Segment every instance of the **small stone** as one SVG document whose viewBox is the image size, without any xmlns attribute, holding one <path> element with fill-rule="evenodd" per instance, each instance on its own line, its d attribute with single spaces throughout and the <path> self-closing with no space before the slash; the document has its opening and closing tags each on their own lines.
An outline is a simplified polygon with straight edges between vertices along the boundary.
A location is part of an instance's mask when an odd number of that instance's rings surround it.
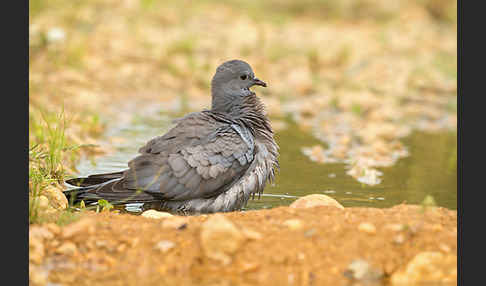
<svg viewBox="0 0 486 286">
<path fill-rule="evenodd" d="M 359 223 L 358 229 L 359 231 L 364 232 L 370 234 L 375 234 L 376 232 L 376 228 L 372 223 L 364 222 L 360 224 Z"/>
<path fill-rule="evenodd" d="M 48 284 L 48 273 L 46 270 L 40 269 L 42 267 L 34 267 L 33 265 L 29 265 L 29 285 L 36 286 L 44 286 Z"/>
<path fill-rule="evenodd" d="M 55 235 L 59 235 L 61 233 L 61 229 L 57 224 L 53 223 L 49 223 L 44 226 L 49 230 L 49 231 Z"/>
<path fill-rule="evenodd" d="M 404 230 L 405 228 L 403 224 L 388 224 L 384 226 L 386 227 L 385 228 L 396 232 Z"/>
<path fill-rule="evenodd" d="M 93 219 L 89 218 L 82 218 L 82 219 L 76 222 L 70 224 L 66 226 L 62 229 L 62 237 L 65 238 L 71 238 L 83 233 L 89 234 L 94 232 L 95 228 L 95 222 Z"/>
<path fill-rule="evenodd" d="M 108 241 L 104 240 L 96 240 L 95 239 L 94 244 L 96 247 L 97 248 L 101 249 L 102 248 L 109 248 L 109 244 Z"/>
<path fill-rule="evenodd" d="M 41 238 L 33 236 L 29 236 L 29 261 L 33 263 L 38 264 L 42 263 L 45 253 L 45 249 Z"/>
<path fill-rule="evenodd" d="M 457 256 L 452 254 L 444 254 L 440 252 L 423 252 L 416 255 L 407 265 L 404 270 L 393 273 L 390 280 L 392 285 L 418 285 L 416 284 L 424 285 L 428 283 L 433 283 L 437 284 L 444 283 L 448 283 L 457 281 Z"/>
<path fill-rule="evenodd" d="M 65 242 L 65 243 L 58 247 L 55 252 L 59 254 L 68 255 L 70 256 L 75 254 L 77 250 L 77 249 L 76 245 L 72 242 Z"/>
<path fill-rule="evenodd" d="M 126 250 L 127 246 L 125 243 L 123 243 L 119 245 L 116 249 L 116 251 L 120 252 L 124 252 Z"/>
<path fill-rule="evenodd" d="M 29 228 L 29 238 L 34 237 L 40 239 L 41 241 L 45 240 L 49 240 L 53 238 L 54 236 L 48 229 L 47 227 L 39 226 L 33 226 Z"/>
<path fill-rule="evenodd" d="M 279 264 L 283 263 L 287 261 L 287 257 L 283 255 L 278 254 L 271 256 L 271 259 L 274 263 Z"/>
<path fill-rule="evenodd" d="M 50 246 L 55 248 L 59 246 L 60 245 L 60 241 L 56 239 L 51 240 L 49 242 Z"/>
<path fill-rule="evenodd" d="M 236 227 L 231 221 L 221 214 L 214 214 L 207 219 L 201 226 L 200 239 L 202 248 L 205 255 L 210 258 L 220 261 L 224 265 L 229 265 L 232 261 L 232 256 L 239 248 L 245 239 L 244 235 Z"/>
<path fill-rule="evenodd" d="M 443 230 L 443 229 L 442 225 L 438 224 L 433 224 L 435 225 L 432 225 L 431 229 L 434 231 L 439 232 Z"/>
<path fill-rule="evenodd" d="M 258 269 L 260 265 L 258 263 L 254 263 L 244 262 L 240 265 L 239 269 L 241 273 L 251 272 L 256 270 Z"/>
<path fill-rule="evenodd" d="M 373 268 L 368 262 L 362 259 L 354 259 L 348 266 L 343 275 L 351 279 L 365 281 L 371 281 L 381 279 L 383 276 L 383 271 L 380 269 Z"/>
<path fill-rule="evenodd" d="M 405 239 L 405 236 L 403 234 L 399 234 L 397 235 L 393 238 L 393 242 L 396 244 L 400 244 L 404 243 Z"/>
<path fill-rule="evenodd" d="M 53 43 L 60 42 L 64 41 L 66 36 L 65 37 L 65 32 L 62 28 L 54 27 L 55 28 L 51 28 L 47 33 L 47 40 L 49 43 Z"/>
<path fill-rule="evenodd" d="M 289 285 L 294 283 L 295 278 L 294 274 L 290 273 L 289 275 L 288 273 L 288 283 Z"/>
<path fill-rule="evenodd" d="M 449 253 L 451 250 L 451 248 L 447 245 L 443 243 L 441 243 L 440 245 L 439 243 L 439 248 L 442 252 Z"/>
<path fill-rule="evenodd" d="M 293 202 L 289 207 L 292 208 L 309 208 L 317 206 L 332 206 L 336 207 L 340 209 L 344 209 L 344 207 L 338 202 L 334 199 L 326 195 L 320 194 L 312 194 L 300 198 Z"/>
<path fill-rule="evenodd" d="M 283 222 L 283 225 L 287 226 L 289 229 L 293 230 L 297 230 L 302 228 L 303 226 L 303 224 L 301 220 L 297 219 L 290 219 Z"/>
<path fill-rule="evenodd" d="M 251 240 L 258 240 L 262 239 L 262 237 L 261 233 L 248 229 L 243 229 L 242 232 L 245 237 Z"/>
<path fill-rule="evenodd" d="M 188 219 L 184 217 L 180 217 L 174 216 L 173 217 L 165 219 L 162 223 L 162 227 L 165 228 L 178 229 L 180 230 L 186 228 L 187 226 Z"/>
<path fill-rule="evenodd" d="M 170 217 L 173 217 L 173 215 L 169 213 L 165 212 L 156 211 L 156 210 L 151 209 L 142 213 L 141 216 L 154 219 L 158 219 Z"/>
<path fill-rule="evenodd" d="M 154 247 L 155 249 L 160 251 L 163 253 L 165 253 L 171 249 L 175 246 L 175 243 L 171 241 L 165 240 L 160 240 Z"/>
<path fill-rule="evenodd" d="M 138 237 L 137 237 L 133 238 L 134 239 L 128 241 L 128 242 L 132 248 L 137 246 L 140 241 L 140 238 Z"/>
<path fill-rule="evenodd" d="M 58 188 L 54 187 L 50 187 L 43 191 L 42 194 L 47 197 L 49 201 L 49 205 L 55 209 L 56 210 L 63 210 L 67 208 L 68 206 L 68 201 L 66 197 L 62 191 Z"/>
<path fill-rule="evenodd" d="M 314 236 L 317 232 L 318 231 L 314 228 L 308 230 L 303 234 L 307 237 L 310 237 Z"/>
<path fill-rule="evenodd" d="M 49 201 L 47 197 L 43 195 L 42 195 L 37 198 L 37 200 L 39 209 L 44 210 L 46 210 L 49 206 Z"/>
</svg>

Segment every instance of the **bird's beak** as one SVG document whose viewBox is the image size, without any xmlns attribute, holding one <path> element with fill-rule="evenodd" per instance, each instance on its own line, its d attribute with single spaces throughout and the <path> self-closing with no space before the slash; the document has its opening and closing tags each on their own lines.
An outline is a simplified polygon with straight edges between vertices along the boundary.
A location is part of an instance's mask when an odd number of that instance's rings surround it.
<svg viewBox="0 0 486 286">
<path fill-rule="evenodd" d="M 267 84 L 259 79 L 258 78 L 254 78 L 253 81 L 253 85 L 259 85 L 265 87 L 267 86 Z"/>
</svg>

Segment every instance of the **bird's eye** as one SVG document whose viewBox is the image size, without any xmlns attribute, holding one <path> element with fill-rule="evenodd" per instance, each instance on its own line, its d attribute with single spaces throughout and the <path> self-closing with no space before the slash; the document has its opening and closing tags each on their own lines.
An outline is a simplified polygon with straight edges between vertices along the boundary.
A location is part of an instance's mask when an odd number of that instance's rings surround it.
<svg viewBox="0 0 486 286">
<path fill-rule="evenodd" d="M 247 75 L 241 75 L 240 77 L 242 80 L 246 80 L 247 79 Z"/>
</svg>

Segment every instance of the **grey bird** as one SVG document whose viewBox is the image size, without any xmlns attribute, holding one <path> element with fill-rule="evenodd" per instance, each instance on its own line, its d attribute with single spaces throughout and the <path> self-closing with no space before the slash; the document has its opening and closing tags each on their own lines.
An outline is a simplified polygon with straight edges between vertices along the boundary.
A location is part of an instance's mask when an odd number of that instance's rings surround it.
<svg viewBox="0 0 486 286">
<path fill-rule="evenodd" d="M 230 60 L 220 65 L 213 76 L 211 84 L 212 103 L 211 109 L 192 113 L 174 121 L 175 126 L 165 134 L 154 138 L 138 150 L 140 154 L 128 163 L 128 169 L 119 172 L 91 175 L 87 177 L 70 179 L 65 182 L 78 187 L 64 192 L 74 204 L 83 200 L 88 203 L 104 199 L 114 204 L 139 203 L 156 203 L 160 210 L 181 214 L 192 214 L 237 211 L 245 207 L 250 197 L 262 194 L 267 182 L 272 182 L 279 166 L 278 159 L 278 146 L 274 139 L 274 134 L 262 102 L 250 88 L 256 85 L 267 87 L 266 83 L 257 78 L 249 64 L 240 60 Z"/>
</svg>

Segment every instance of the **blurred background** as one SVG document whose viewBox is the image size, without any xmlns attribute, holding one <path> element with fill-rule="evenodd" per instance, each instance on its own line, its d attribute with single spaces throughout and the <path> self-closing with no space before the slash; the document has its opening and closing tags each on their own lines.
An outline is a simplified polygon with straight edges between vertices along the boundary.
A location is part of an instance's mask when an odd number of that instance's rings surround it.
<svg viewBox="0 0 486 286">
<path fill-rule="evenodd" d="M 426 194 L 449 194 L 442 204 L 455 209 L 456 182 L 457 68 L 457 2 L 452 0 L 366 0 L 240 1 L 72 0 L 29 0 L 29 176 L 31 193 L 61 182 L 64 176 L 94 171 L 92 167 L 78 163 L 82 157 L 91 162 L 95 153 L 113 154 L 113 145 L 128 148 L 127 155 L 117 159 L 124 163 L 135 153 L 141 141 L 167 131 L 169 119 L 188 112 L 210 107 L 210 82 L 217 66 L 228 59 L 243 59 L 252 66 L 257 76 L 268 83 L 268 87 L 255 89 L 265 103 L 281 148 L 282 170 L 273 192 L 292 197 L 308 191 L 333 193 L 346 204 L 345 196 L 364 188 L 367 193 L 352 202 L 379 198 L 390 203 L 384 190 L 390 188 L 401 194 L 396 200 L 421 201 Z M 312 189 L 295 184 L 295 167 L 303 163 L 299 176 L 313 182 Z M 398 171 L 385 172 L 402 158 L 409 158 Z M 376 186 L 378 194 L 371 194 L 368 186 Z M 420 196 L 415 197 L 417 186 L 421 188 Z M 122 145 L 132 140 L 135 146 Z M 110 162 L 105 168 L 119 166 Z M 431 137 L 420 132 L 437 134 Z"/>
</svg>

